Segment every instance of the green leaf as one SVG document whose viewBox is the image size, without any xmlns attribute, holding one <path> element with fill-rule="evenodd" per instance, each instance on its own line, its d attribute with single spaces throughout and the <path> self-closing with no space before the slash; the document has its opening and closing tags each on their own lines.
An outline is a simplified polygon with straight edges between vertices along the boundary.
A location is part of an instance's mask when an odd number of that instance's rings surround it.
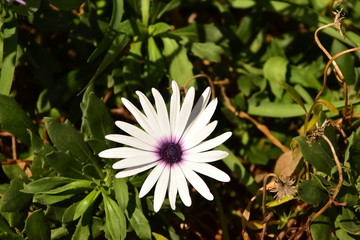
<svg viewBox="0 0 360 240">
<path fill-rule="evenodd" d="M 69 235 L 69 231 L 68 230 L 65 226 L 61 226 L 61 227 L 51 229 L 51 239 L 62 239 Z"/>
<path fill-rule="evenodd" d="M 249 103 L 249 105 L 247 113 L 251 115 L 269 117 L 279 118 L 283 118 L 303 116 L 304 112 L 302 108 L 297 104 L 277 103 L 269 102 L 265 102 L 258 105 L 256 105 L 252 103 Z M 332 103 L 336 108 L 340 108 L 344 106 L 344 101 L 335 101 L 337 102 L 332 102 Z M 356 99 L 352 100 L 353 105 L 356 105 L 360 103 L 360 99 Z M 310 109 L 311 105 L 312 104 L 305 104 L 306 109 Z"/>
<path fill-rule="evenodd" d="M 52 177 L 48 177 L 42 178 L 24 185 L 22 192 L 27 193 L 34 194 L 38 192 L 45 192 L 54 188 L 61 185 L 67 184 L 71 182 L 76 181 L 76 179 L 74 179 L 63 177 L 59 177 L 56 176 Z"/>
<path fill-rule="evenodd" d="M 298 195 L 300 199 L 311 204 L 315 207 L 317 207 L 323 205 L 328 199 L 328 194 L 317 181 L 303 180 L 300 184 L 299 186 Z"/>
<path fill-rule="evenodd" d="M 94 203 L 96 199 L 100 193 L 100 191 L 96 189 L 93 190 L 93 191 L 89 193 L 86 197 L 79 202 L 76 208 L 73 218 L 73 220 L 75 220 L 84 214 Z"/>
<path fill-rule="evenodd" d="M 124 213 L 121 209 L 119 205 L 110 197 L 106 194 L 107 193 L 102 192 L 103 200 L 104 198 L 105 220 L 105 229 L 106 237 L 110 239 L 116 240 L 121 239 L 125 239 L 126 235 L 126 219 Z"/>
<path fill-rule="evenodd" d="M 12 228 L 11 228 L 3 217 L 3 216 L 0 215 L 0 239 L 8 240 L 11 235 L 11 238 L 9 239 L 20 239 L 22 240 L 25 239 L 15 233 Z M 5 237 L 7 238 L 4 238 Z"/>
<path fill-rule="evenodd" d="M 24 181 L 18 180 L 19 179 L 15 179 L 10 181 L 10 185 L 9 189 L 5 194 L 2 199 L 1 204 L 1 211 L 6 212 L 17 212 L 25 209 L 31 204 L 32 196 L 32 195 L 21 192 L 23 188 Z"/>
<path fill-rule="evenodd" d="M 114 132 L 114 127 L 113 129 L 114 124 L 113 120 L 110 115 L 108 110 L 105 105 L 103 101 L 102 101 L 92 92 L 89 93 L 85 92 L 81 105 L 82 114 L 83 112 L 81 130 L 85 137 L 85 140 L 92 139 L 97 139 L 105 141 L 105 135 Z"/>
<path fill-rule="evenodd" d="M 321 85 L 312 71 L 308 68 L 311 68 L 309 67 L 290 66 L 289 69 L 290 74 L 289 75 L 289 82 L 293 84 L 299 84 L 302 86 L 309 88 L 313 88 L 317 90 L 320 90 L 322 86 Z"/>
<path fill-rule="evenodd" d="M 88 59 L 87 61 L 90 62 L 94 60 L 96 58 L 102 53 L 106 50 L 108 49 L 109 45 L 113 42 L 115 37 L 119 30 L 121 30 L 120 25 L 121 25 L 121 21 L 124 11 L 124 0 L 113 0 L 113 5 L 111 19 L 108 27 L 105 33 L 104 37 L 97 47 Z"/>
<path fill-rule="evenodd" d="M 44 191 L 40 191 L 36 193 L 39 193 L 51 195 L 67 193 L 76 193 L 83 192 L 86 190 L 90 190 L 94 188 L 91 186 L 92 182 L 87 180 L 77 180 L 66 184 L 59 187 L 54 188 Z"/>
<path fill-rule="evenodd" d="M 153 25 L 150 25 L 148 28 L 148 32 L 150 36 L 155 36 L 162 33 L 169 31 L 171 28 L 169 24 L 163 22 L 159 22 Z"/>
<path fill-rule="evenodd" d="M 113 181 L 113 185 L 116 199 L 119 205 L 124 213 L 128 204 L 129 198 L 129 193 L 127 184 L 125 179 L 123 178 L 115 178 Z"/>
<path fill-rule="evenodd" d="M 251 0 L 230 0 L 230 3 L 232 7 L 236 8 L 245 9 L 255 6 L 256 2 L 257 1 Z"/>
<path fill-rule="evenodd" d="M 0 41 L 2 41 L 3 48 L 2 51 L 2 61 L 0 76 L 0 93 L 9 96 L 13 80 L 16 62 L 17 54 L 17 22 L 15 17 L 9 22 L 7 22 L 2 25 L 2 34 L 0 34 Z"/>
<path fill-rule="evenodd" d="M 239 183 L 240 181 L 248 190 L 251 194 L 255 195 L 259 188 L 258 184 L 256 183 L 254 178 L 252 176 L 241 163 L 235 154 L 231 153 L 233 152 L 225 146 L 224 145 L 220 145 L 215 149 L 228 152 L 229 154 L 225 159 L 224 157 L 223 161 L 231 171 L 235 173 L 239 179 Z"/>
<path fill-rule="evenodd" d="M 94 81 L 114 60 L 121 52 L 127 45 L 129 43 L 130 39 L 127 34 L 122 33 L 118 33 L 112 42 L 105 56 L 98 67 L 94 75 L 86 87 L 90 86 Z"/>
<path fill-rule="evenodd" d="M 141 84 L 141 75 L 139 74 L 142 70 L 142 63 L 143 59 L 142 55 L 141 50 L 143 43 L 141 40 L 134 42 L 130 45 L 129 54 L 125 55 L 123 61 L 122 76 L 124 80 L 129 87 L 131 87 L 131 90 L 136 91 Z"/>
<path fill-rule="evenodd" d="M 191 62 L 190 62 L 188 58 L 186 49 L 178 44 L 175 39 L 167 38 L 162 38 L 164 46 L 163 55 L 165 56 L 165 60 L 168 66 L 169 73 L 171 78 L 177 82 L 179 86 L 184 86 L 185 81 L 193 76 L 193 66 Z"/>
<path fill-rule="evenodd" d="M 313 240 L 329 240 L 331 235 L 332 230 L 333 232 L 333 227 L 332 225 L 333 223 L 331 219 L 327 216 L 323 214 L 318 217 L 313 221 L 311 222 L 310 229 Z"/>
<path fill-rule="evenodd" d="M 49 2 L 58 8 L 62 10 L 68 11 L 79 8 L 80 6 L 85 0 L 48 0 Z"/>
<path fill-rule="evenodd" d="M 163 76 L 164 75 L 165 65 L 163 58 L 157 45 L 153 37 L 149 37 L 148 40 L 148 54 L 147 56 L 148 58 L 146 62 L 147 78 L 145 83 L 145 87 L 146 89 L 150 89 L 152 87 L 157 85 Z"/>
<path fill-rule="evenodd" d="M 25 182 L 28 178 L 25 172 L 21 169 L 19 165 L 3 165 L 2 168 L 6 176 L 10 179 L 18 179 L 24 181 L 25 179 Z"/>
<path fill-rule="evenodd" d="M 358 204 L 359 198 L 359 194 L 355 186 L 354 185 L 348 186 L 346 186 L 342 185 L 342 186 L 339 193 L 336 198 L 337 201 L 338 199 L 338 202 L 346 202 L 347 204 L 347 206 L 352 206 Z"/>
<path fill-rule="evenodd" d="M 293 87 L 288 84 L 284 82 L 281 82 L 280 84 L 288 93 L 292 99 L 296 102 L 304 109 L 305 113 L 307 112 L 307 111 L 303 102 L 299 94 Z"/>
<path fill-rule="evenodd" d="M 34 199 L 40 203 L 41 204 L 46 205 L 50 205 L 64 201 L 69 199 L 77 195 L 77 193 L 72 193 L 57 195 L 50 195 L 39 193 L 34 195 Z"/>
<path fill-rule="evenodd" d="M 158 233 L 152 232 L 152 236 L 156 239 L 154 240 L 168 240 L 168 238 L 167 238 L 162 235 Z"/>
<path fill-rule="evenodd" d="M 131 199 L 135 200 L 136 204 L 135 209 L 130 213 L 128 212 L 127 214 L 130 224 L 136 233 L 140 240 L 141 239 L 147 239 L 151 240 L 151 229 L 150 225 L 141 208 L 141 203 L 138 196 L 138 192 L 136 190 L 134 195 L 135 199 Z"/>
<path fill-rule="evenodd" d="M 351 234 L 358 235 L 360 234 L 360 221 L 359 219 L 351 209 L 347 207 L 342 207 L 342 213 L 337 217 L 336 222 L 340 222 L 339 223 L 340 228 Z"/>
<path fill-rule="evenodd" d="M 61 151 L 65 152 L 69 151 L 73 157 L 75 157 L 79 162 L 83 164 L 90 163 L 90 159 L 94 159 L 94 157 L 88 146 L 85 142 L 81 133 L 80 133 L 70 125 L 71 124 L 67 121 L 63 124 L 58 122 L 56 119 L 47 117 L 44 118 L 45 126 L 48 132 L 50 138 L 56 148 Z M 73 167 L 73 169 L 77 169 L 77 167 Z"/>
<path fill-rule="evenodd" d="M 33 132 L 36 132 L 35 126 L 32 123 L 30 119 L 21 107 L 17 103 L 13 98 L 0 94 L 0 128 L 5 131 L 7 131 L 13 134 L 18 138 L 19 138 L 22 143 L 30 144 L 30 138 L 26 130 L 29 129 Z"/>
<path fill-rule="evenodd" d="M 323 99 L 319 99 L 318 102 L 321 103 L 327 107 L 329 111 L 335 114 L 338 114 L 339 112 L 332 103 L 328 101 Z"/>
<path fill-rule="evenodd" d="M 83 175 L 83 170 L 82 172 L 83 167 L 81 163 L 76 159 L 68 152 L 56 151 L 54 151 L 46 155 L 46 159 L 49 164 L 56 172 L 65 177 L 73 178 L 77 178 L 82 179 L 87 177 Z"/>
<path fill-rule="evenodd" d="M 299 136 L 294 138 L 294 139 L 299 145 L 305 161 L 307 161 L 314 166 L 317 170 L 322 172 L 325 173 L 330 176 L 331 175 L 331 171 L 332 169 L 335 165 L 332 154 L 327 142 L 325 140 L 321 139 L 315 143 L 308 143 L 307 138 L 302 136 Z"/>
<path fill-rule="evenodd" d="M 75 213 L 78 206 L 80 202 L 80 201 L 72 203 L 69 207 L 68 206 L 65 210 L 61 220 L 62 222 L 67 223 L 72 222 L 74 219 Z"/>
<path fill-rule="evenodd" d="M 72 240 L 76 240 L 89 239 L 90 235 L 90 226 L 88 224 L 84 224 L 82 223 L 85 216 L 82 216 L 80 220 L 78 222 L 76 226 L 76 229 L 71 239 Z"/>
<path fill-rule="evenodd" d="M 146 26 L 148 26 L 148 24 L 150 13 L 150 0 L 141 0 L 141 7 L 140 7 L 142 18 L 142 23 Z"/>
<path fill-rule="evenodd" d="M 51 153 L 49 152 L 55 151 L 55 148 L 47 144 L 44 144 L 40 137 L 34 134 L 29 130 L 28 129 L 28 133 L 30 136 L 31 146 L 34 154 L 31 166 L 32 179 L 37 179 L 48 176 L 49 174 L 53 173 L 53 171 L 48 163 L 46 159 L 46 154 Z"/>
<path fill-rule="evenodd" d="M 37 210 L 33 212 L 32 212 L 26 220 L 24 230 L 29 240 L 50 240 L 51 238 L 51 232 L 49 224 L 47 220 L 43 211 L 44 210 Z"/>
<path fill-rule="evenodd" d="M 360 128 L 356 131 L 358 132 L 353 132 L 351 135 L 348 139 L 349 143 L 345 154 L 345 162 L 350 163 L 351 168 L 357 175 L 360 171 Z"/>
<path fill-rule="evenodd" d="M 278 56 L 276 56 L 269 58 L 265 63 L 263 69 L 264 73 L 264 77 L 269 81 L 272 92 L 277 98 L 281 98 L 283 90 L 281 86 L 280 85 L 281 82 L 286 82 L 286 77 L 288 60 L 282 57 Z"/>
<path fill-rule="evenodd" d="M 223 49 L 219 46 L 212 42 L 206 42 L 204 43 L 196 42 L 192 44 L 191 50 L 194 54 L 202 59 L 208 60 L 212 62 L 220 62 L 221 58 L 221 54 L 225 53 L 224 52 Z"/>
</svg>

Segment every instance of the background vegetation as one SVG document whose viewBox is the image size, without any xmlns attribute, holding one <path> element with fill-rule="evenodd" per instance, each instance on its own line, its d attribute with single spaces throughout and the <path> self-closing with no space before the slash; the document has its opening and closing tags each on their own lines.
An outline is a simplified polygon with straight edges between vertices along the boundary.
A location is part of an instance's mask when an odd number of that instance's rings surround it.
<svg viewBox="0 0 360 240">
<path fill-rule="evenodd" d="M 0 239 L 243 239 L 356 239 L 360 233 L 359 206 L 360 179 L 359 60 L 360 0 L 292 0 L 287 1 L 255 0 L 26 0 L 27 5 L 2 0 L 0 4 L 0 162 L 2 166 L 0 192 Z M 216 198 L 211 203 L 192 191 L 193 205 L 188 208 L 179 203 L 177 211 L 172 211 L 166 201 L 159 213 L 154 213 L 151 194 L 139 200 L 138 191 L 147 173 L 125 179 L 114 179 L 110 161 L 101 160 L 96 153 L 114 145 L 103 138 L 106 134 L 115 132 L 114 121 L 120 119 L 135 123 L 133 118 L 122 105 L 120 97 L 136 100 L 135 89 L 149 94 L 152 87 L 156 87 L 167 98 L 170 92 L 168 86 L 173 78 L 184 88 L 194 85 L 200 92 L 208 85 L 213 86 L 213 94 L 221 101 L 215 117 L 219 122 L 216 134 L 230 130 L 234 135 L 221 148 L 230 152 L 230 156 L 215 165 L 231 175 L 232 181 L 223 185 L 205 178 Z"/>
</svg>

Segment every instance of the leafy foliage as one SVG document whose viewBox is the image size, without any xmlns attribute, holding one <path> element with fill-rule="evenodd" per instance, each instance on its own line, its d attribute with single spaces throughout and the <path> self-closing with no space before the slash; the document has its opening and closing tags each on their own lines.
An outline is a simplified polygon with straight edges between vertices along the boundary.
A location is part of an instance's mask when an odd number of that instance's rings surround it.
<svg viewBox="0 0 360 240">
<path fill-rule="evenodd" d="M 360 190 L 359 49 L 360 37 L 359 33 L 360 1 L 297 0 L 293 1 L 263 0 L 192 1 L 134 0 L 26 0 L 25 6 L 15 1 L 0 1 L 0 162 L 2 167 L 0 190 L 0 239 L 203 239 L 224 238 L 265 239 L 266 235 L 275 236 L 301 237 L 306 232 L 315 239 L 356 239 L 360 232 Z M 115 132 L 114 121 L 118 119 L 136 124 L 121 102 L 121 97 L 136 99 L 135 90 L 148 94 L 154 86 L 164 95 L 168 95 L 168 85 L 173 78 L 185 90 L 190 84 L 200 90 L 209 84 L 214 88 L 213 94 L 220 99 L 220 107 L 217 111 L 218 131 L 233 131 L 233 137 L 218 149 L 229 151 L 229 156 L 218 165 L 232 176 L 232 182 L 225 184 L 209 183 L 215 196 L 215 202 L 207 202 L 192 192 L 193 205 L 171 211 L 167 199 L 160 213 L 153 212 L 151 195 L 139 199 L 138 191 L 147 173 L 124 179 L 114 179 L 113 159 L 104 160 L 97 156 L 100 151 L 115 146 L 112 142 L 105 140 L 105 135 Z M 278 202 L 267 190 L 287 197 Z M 298 189 L 295 196 L 287 196 L 289 186 Z M 294 177 L 296 181 L 282 181 L 281 175 Z M 263 193 L 263 207 L 255 199 Z M 275 182 L 266 182 L 273 177 Z"/>
</svg>

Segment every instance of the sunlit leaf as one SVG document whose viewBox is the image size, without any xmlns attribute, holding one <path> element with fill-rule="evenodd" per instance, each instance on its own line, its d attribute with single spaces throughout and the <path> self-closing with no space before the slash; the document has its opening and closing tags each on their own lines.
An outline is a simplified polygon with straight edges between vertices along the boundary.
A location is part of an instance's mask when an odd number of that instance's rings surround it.
<svg viewBox="0 0 360 240">
<path fill-rule="evenodd" d="M 194 54 L 202 59 L 208 60 L 212 62 L 219 62 L 221 59 L 221 54 L 223 53 L 223 49 L 219 46 L 212 42 L 206 42 L 204 43 L 196 42 L 192 44 L 191 50 Z"/>
<path fill-rule="evenodd" d="M 286 77 L 288 60 L 282 57 L 278 56 L 275 56 L 270 58 L 265 62 L 263 72 L 264 70 L 264 77 L 269 80 L 270 86 L 273 93 L 277 98 L 281 98 L 283 90 L 283 89 L 280 84 L 281 82 L 285 82 L 286 81 Z"/>
<path fill-rule="evenodd" d="M 74 214 L 73 219 L 74 220 L 78 218 L 84 214 L 94 203 L 94 202 L 100 193 L 100 191 L 96 189 L 92 190 L 87 196 L 80 201 L 77 206 Z"/>
<path fill-rule="evenodd" d="M 107 237 L 113 239 L 125 239 L 126 235 L 126 221 L 124 213 L 121 209 L 119 205 L 110 197 L 103 192 L 102 191 L 103 201 L 104 199 L 105 219 L 105 230 Z"/>
<path fill-rule="evenodd" d="M 323 99 L 319 99 L 318 102 L 319 102 L 326 106 L 332 113 L 336 114 L 340 113 L 339 112 L 336 108 L 332 103 L 328 101 Z"/>
<path fill-rule="evenodd" d="M 193 76 L 193 70 L 192 72 L 193 67 L 192 63 L 188 59 L 187 53 L 184 47 L 179 45 L 174 39 L 168 38 L 162 38 L 164 46 L 163 54 L 164 54 L 166 62 L 168 66 L 170 77 L 176 81 L 181 88 L 187 80 Z"/>
</svg>

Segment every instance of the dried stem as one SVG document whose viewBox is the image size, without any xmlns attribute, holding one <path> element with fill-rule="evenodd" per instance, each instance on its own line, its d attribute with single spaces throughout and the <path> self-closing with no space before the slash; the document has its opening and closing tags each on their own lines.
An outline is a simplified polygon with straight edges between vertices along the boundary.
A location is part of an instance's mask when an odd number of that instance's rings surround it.
<svg viewBox="0 0 360 240">
<path fill-rule="evenodd" d="M 319 99 L 326 87 L 327 81 L 327 71 L 330 66 L 335 59 L 347 53 L 348 53 L 360 50 L 360 47 L 355 47 L 357 48 L 348 49 L 341 52 L 331 57 L 326 66 L 324 70 L 323 84 L 322 88 L 317 95 L 312 105 L 306 115 L 304 125 L 304 133 L 308 132 L 307 131 L 307 127 L 310 116 L 315 106 Z M 347 85 L 346 85 L 345 81 L 342 82 L 344 89 L 345 104 L 344 108 L 347 109 L 348 107 L 348 96 Z M 346 109 L 345 112 L 346 114 Z"/>
<path fill-rule="evenodd" d="M 225 87 L 223 85 L 219 85 L 221 90 L 222 95 L 225 101 L 227 108 L 237 116 L 241 118 L 246 119 L 253 123 L 272 143 L 279 148 L 284 152 L 290 151 L 290 149 L 282 144 L 278 139 L 271 134 L 269 130 L 265 125 L 261 124 L 258 122 L 256 120 L 246 113 L 242 111 L 237 111 L 235 107 L 231 104 L 230 100 L 227 96 L 225 91 Z"/>
<path fill-rule="evenodd" d="M 314 36 L 315 41 L 318 46 L 324 53 L 328 58 L 330 60 L 332 57 L 330 53 L 324 48 L 320 41 L 318 37 L 318 33 L 319 31 L 328 27 L 335 26 L 337 25 L 336 22 L 332 22 L 334 23 L 327 24 L 323 26 L 320 27 L 315 31 Z M 341 83 L 344 79 L 344 77 L 340 69 L 335 61 L 332 62 L 332 63 L 334 67 L 334 71 L 336 72 L 336 75 L 339 81 L 340 81 L 341 79 Z M 340 80 L 339 79 L 340 77 Z"/>
<path fill-rule="evenodd" d="M 266 214 L 266 187 L 268 180 L 270 177 L 274 177 L 277 178 L 277 175 L 273 173 L 270 173 L 265 176 L 263 180 L 263 186 L 262 205 L 263 221 L 263 227 L 261 235 L 261 239 L 264 239 L 266 234 L 267 228 L 268 216 Z"/>
<path fill-rule="evenodd" d="M 338 183 L 332 195 L 329 199 L 327 203 L 316 213 L 308 220 L 310 222 L 314 220 L 323 213 L 324 213 L 329 206 L 334 202 L 336 197 L 340 191 L 343 181 L 343 174 L 341 164 L 337 156 L 334 148 L 331 142 L 328 138 L 327 136 L 323 135 L 323 139 L 328 143 L 333 155 L 336 166 L 338 171 L 339 177 Z"/>
<path fill-rule="evenodd" d="M 214 85 L 211 78 L 206 74 L 198 74 L 194 76 L 193 76 L 187 80 L 186 81 L 184 84 L 183 88 L 186 89 L 186 87 L 189 83 L 190 81 L 194 79 L 203 77 L 207 79 L 211 89 L 212 95 L 212 99 L 216 98 L 215 97 L 215 90 Z"/>
</svg>

